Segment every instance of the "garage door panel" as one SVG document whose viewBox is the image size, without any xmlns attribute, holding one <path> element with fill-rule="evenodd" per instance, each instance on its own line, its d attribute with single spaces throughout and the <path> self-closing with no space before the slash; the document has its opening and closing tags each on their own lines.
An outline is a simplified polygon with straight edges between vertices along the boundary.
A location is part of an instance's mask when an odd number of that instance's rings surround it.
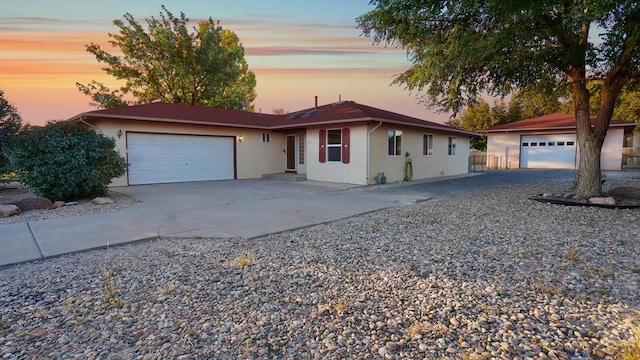
<svg viewBox="0 0 640 360">
<path fill-rule="evenodd" d="M 520 168 L 526 168 L 563 169 L 571 169 L 575 168 L 576 149 L 575 142 L 576 137 L 575 134 L 559 134 L 555 135 L 547 135 L 521 136 L 521 151 Z"/>
<path fill-rule="evenodd" d="M 225 137 L 180 135 L 128 133 L 127 140 L 130 184 L 143 184 L 177 182 L 234 179 L 234 155 L 233 138 Z"/>
</svg>

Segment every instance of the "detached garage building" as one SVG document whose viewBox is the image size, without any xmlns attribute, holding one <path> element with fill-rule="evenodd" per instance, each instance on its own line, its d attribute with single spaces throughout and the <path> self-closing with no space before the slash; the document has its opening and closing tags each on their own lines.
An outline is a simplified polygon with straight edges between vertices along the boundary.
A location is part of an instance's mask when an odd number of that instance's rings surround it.
<svg viewBox="0 0 640 360">
<path fill-rule="evenodd" d="M 579 161 L 579 152 L 576 131 L 574 114 L 555 113 L 547 115 L 523 120 L 494 127 L 483 131 L 487 136 L 487 165 L 489 169 L 506 168 L 557 169 L 577 169 Z M 630 134 L 637 124 L 612 120 L 603 145 L 601 159 L 601 166 L 603 170 L 620 170 L 622 163 L 622 153 L 625 134 Z"/>
</svg>

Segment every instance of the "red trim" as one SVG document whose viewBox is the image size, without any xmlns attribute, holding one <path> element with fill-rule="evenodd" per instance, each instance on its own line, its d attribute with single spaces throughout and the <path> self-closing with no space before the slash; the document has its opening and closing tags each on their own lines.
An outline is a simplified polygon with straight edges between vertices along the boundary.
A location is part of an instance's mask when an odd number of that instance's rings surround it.
<svg viewBox="0 0 640 360">
<path fill-rule="evenodd" d="M 325 163 L 326 161 L 326 130 L 322 128 L 319 132 L 319 162 L 321 163 Z"/>
<path fill-rule="evenodd" d="M 343 128 L 342 131 L 342 163 L 347 164 L 350 162 L 350 129 L 348 128 Z"/>
</svg>

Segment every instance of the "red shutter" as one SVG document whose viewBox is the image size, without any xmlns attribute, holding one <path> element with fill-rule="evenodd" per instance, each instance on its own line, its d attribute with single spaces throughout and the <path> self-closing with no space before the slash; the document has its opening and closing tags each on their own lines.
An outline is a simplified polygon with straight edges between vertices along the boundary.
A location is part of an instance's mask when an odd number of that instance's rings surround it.
<svg viewBox="0 0 640 360">
<path fill-rule="evenodd" d="M 348 128 L 343 128 L 342 131 L 342 162 L 346 164 L 350 163 L 350 129 Z"/>
<path fill-rule="evenodd" d="M 326 130 L 323 129 L 319 131 L 319 162 L 321 163 L 325 163 L 326 161 Z"/>
</svg>

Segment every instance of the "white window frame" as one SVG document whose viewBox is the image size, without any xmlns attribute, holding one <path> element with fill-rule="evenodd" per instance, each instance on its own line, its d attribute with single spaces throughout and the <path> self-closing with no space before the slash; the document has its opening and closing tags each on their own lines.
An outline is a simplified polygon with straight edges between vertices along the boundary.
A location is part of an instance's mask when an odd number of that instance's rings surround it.
<svg viewBox="0 0 640 360">
<path fill-rule="evenodd" d="M 268 133 L 262 133 L 262 143 L 269 143 L 270 141 L 270 134 Z"/>
<path fill-rule="evenodd" d="M 388 156 L 402 156 L 402 137 L 403 135 L 402 130 L 388 130 Z M 398 146 L 398 137 L 400 140 L 400 146 Z"/>
<path fill-rule="evenodd" d="M 430 133 L 427 133 L 423 134 L 423 155 L 428 156 L 432 156 L 434 152 L 434 135 Z"/>
<path fill-rule="evenodd" d="M 448 137 L 448 155 L 451 156 L 455 156 L 456 154 L 456 137 Z"/>
<path fill-rule="evenodd" d="M 342 129 L 328 129 L 326 135 L 327 136 L 326 143 L 326 150 L 327 152 L 326 156 L 327 162 L 341 162 L 342 160 L 342 140 L 343 142 L 342 133 Z M 332 132 L 336 132 L 339 134 L 340 138 L 340 143 L 337 143 L 331 144 L 329 140 L 330 138 L 330 133 Z M 330 149 L 335 149 L 336 147 L 339 151 L 339 158 L 336 160 L 332 160 L 330 156 Z"/>
</svg>

